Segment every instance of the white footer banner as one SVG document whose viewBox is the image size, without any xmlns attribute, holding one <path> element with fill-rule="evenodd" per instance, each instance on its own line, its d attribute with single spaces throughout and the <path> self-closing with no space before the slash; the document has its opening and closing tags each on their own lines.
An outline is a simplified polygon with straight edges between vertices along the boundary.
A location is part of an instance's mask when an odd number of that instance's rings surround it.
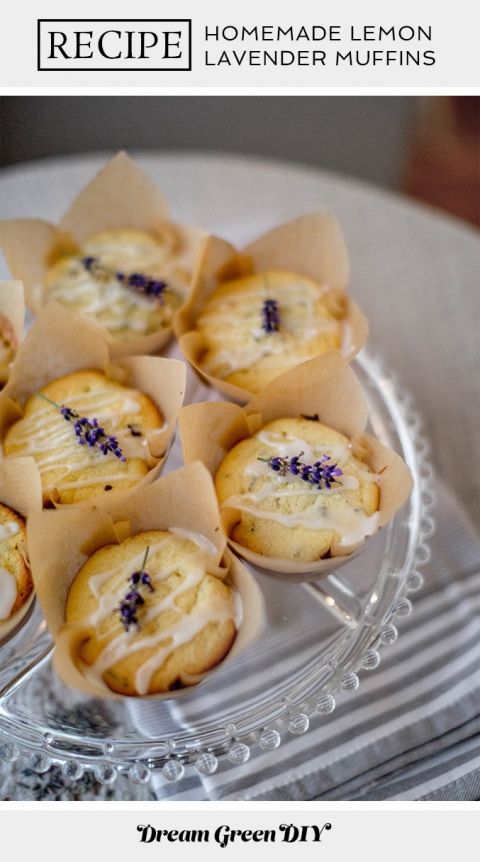
<svg viewBox="0 0 480 862">
<path fill-rule="evenodd" d="M 478 807 L 474 805 L 420 804 L 396 806 L 365 803 L 319 805 L 313 804 L 251 807 L 236 806 L 175 806 L 118 804 L 96 803 L 94 807 L 80 803 L 68 804 L 7 805 L 0 810 L 0 831 L 3 851 L 21 858 L 40 858 L 54 862 L 81 862 L 111 859 L 116 862 L 159 859 L 178 860 L 197 859 L 248 860 L 254 862 L 274 854 L 278 862 L 306 860 L 386 859 L 393 862 L 422 858 L 418 855 L 426 850 L 437 862 L 471 856 L 478 833 Z M 57 817 L 58 808 L 63 809 L 63 817 Z"/>
</svg>

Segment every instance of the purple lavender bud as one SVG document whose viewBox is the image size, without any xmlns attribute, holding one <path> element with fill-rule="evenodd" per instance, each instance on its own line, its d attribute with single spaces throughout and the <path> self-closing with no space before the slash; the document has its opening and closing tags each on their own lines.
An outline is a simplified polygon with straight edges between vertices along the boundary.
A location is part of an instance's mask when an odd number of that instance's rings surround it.
<svg viewBox="0 0 480 862">
<path fill-rule="evenodd" d="M 117 609 L 120 613 L 121 622 L 127 632 L 131 624 L 135 624 L 140 630 L 140 626 L 137 616 L 137 610 L 145 604 L 145 600 L 139 591 L 136 587 L 145 586 L 150 592 L 154 592 L 154 588 L 151 581 L 150 575 L 143 569 L 135 571 L 129 577 L 128 582 L 130 586 L 124 598 Z M 147 547 L 142 566 L 145 565 L 150 547 Z"/>
<path fill-rule="evenodd" d="M 154 297 L 159 298 L 163 301 L 162 294 L 166 290 L 167 286 L 166 282 L 160 281 L 151 280 L 148 287 L 150 292 Z"/>
<path fill-rule="evenodd" d="M 105 429 L 100 425 L 97 418 L 79 417 L 77 412 L 68 407 L 56 405 L 55 402 L 50 402 L 58 408 L 62 416 L 69 422 L 75 417 L 73 428 L 78 444 L 92 448 L 96 448 L 105 456 L 111 453 L 122 462 L 126 462 L 126 459 L 115 435 L 106 435 Z"/>
<path fill-rule="evenodd" d="M 304 453 L 300 452 L 299 454 L 289 459 L 278 456 L 274 456 L 269 459 L 258 459 L 266 461 L 274 472 L 285 475 L 289 472 L 296 476 L 320 489 L 324 487 L 329 491 L 333 483 L 337 481 L 335 477 L 343 475 L 343 472 L 336 463 L 330 463 L 330 456 L 325 454 L 312 465 L 304 464 L 300 459 Z"/>
<path fill-rule="evenodd" d="M 105 280 L 106 278 L 115 279 L 121 284 L 146 296 L 163 301 L 162 294 L 168 287 L 167 283 L 161 280 L 156 280 L 142 273 L 133 273 L 128 275 L 120 271 L 116 272 L 105 266 L 103 266 L 98 258 L 90 257 L 81 258 L 81 263 L 90 274 L 100 280 Z"/>
<path fill-rule="evenodd" d="M 306 481 L 310 481 L 312 469 L 309 465 L 302 465 L 300 469 L 300 475 L 302 479 Z"/>
<path fill-rule="evenodd" d="M 63 406 L 59 409 L 61 414 L 67 421 L 71 421 L 74 418 L 78 418 L 78 413 L 74 410 L 70 408 Z"/>
<path fill-rule="evenodd" d="M 141 575 L 141 581 L 143 585 L 147 586 L 150 592 L 156 591 L 151 582 L 151 578 L 147 572 L 142 572 Z"/>
<path fill-rule="evenodd" d="M 263 301 L 262 314 L 262 327 L 267 334 L 270 334 L 278 332 L 280 320 L 279 314 L 278 303 L 276 300 L 271 299 L 267 299 Z"/>
<path fill-rule="evenodd" d="M 132 590 L 127 593 L 126 597 L 126 601 L 134 603 L 136 605 L 144 605 L 144 600 L 140 594 L 137 590 Z"/>
<path fill-rule="evenodd" d="M 147 280 L 145 276 L 139 273 L 134 273 L 129 275 L 127 281 L 128 285 L 137 288 L 143 288 L 146 286 Z"/>
<path fill-rule="evenodd" d="M 95 267 L 95 265 L 97 262 L 97 258 L 90 256 L 88 256 L 83 258 L 81 262 L 84 267 L 88 272 L 92 272 Z"/>
</svg>

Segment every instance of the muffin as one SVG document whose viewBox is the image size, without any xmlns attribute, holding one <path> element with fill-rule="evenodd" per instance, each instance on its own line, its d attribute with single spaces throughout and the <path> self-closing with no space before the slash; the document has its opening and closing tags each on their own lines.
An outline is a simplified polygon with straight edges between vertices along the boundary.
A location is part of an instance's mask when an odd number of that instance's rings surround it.
<svg viewBox="0 0 480 862">
<path fill-rule="evenodd" d="M 7 380 L 9 371 L 9 367 L 14 358 L 18 345 L 18 340 L 14 329 L 11 323 L 5 316 L 0 314 L 0 384 Z"/>
<path fill-rule="evenodd" d="M 166 228 L 158 236 L 139 230 L 119 229 L 100 232 L 85 240 L 76 252 L 65 254 L 68 248 L 59 249 L 60 257 L 52 255 L 54 259 L 47 271 L 39 293 L 41 306 L 53 298 L 73 311 L 91 315 L 116 338 L 128 340 L 153 333 L 170 326 L 175 312 L 183 302 L 189 283 L 190 275 L 182 265 L 175 230 Z"/>
<path fill-rule="evenodd" d="M 136 389 L 126 387 L 107 378 L 105 374 L 96 370 L 85 370 L 68 374 L 49 384 L 27 400 L 23 417 L 9 428 L 4 441 L 5 456 L 32 455 L 40 471 L 44 502 L 74 503 L 111 490 L 126 490 L 139 481 L 149 470 L 148 462 L 147 434 L 162 427 L 163 419 L 157 407 L 149 397 Z"/>
<path fill-rule="evenodd" d="M 345 337 L 345 331 L 342 322 L 346 313 L 346 298 L 342 292 L 329 289 L 304 276 L 280 270 L 269 270 L 222 283 L 209 297 L 197 319 L 196 326 L 204 341 L 204 350 L 201 360 L 201 367 L 207 374 L 242 388 L 252 393 L 258 393 L 272 380 L 287 370 L 332 348 L 340 348 Z"/>
<path fill-rule="evenodd" d="M 19 514 L 0 502 L 0 624 L 11 619 L 26 603 L 33 591 L 33 585 L 29 567 L 23 549 L 26 539 L 25 521 Z"/>
<path fill-rule="evenodd" d="M 234 541 L 261 555 L 308 563 L 332 555 L 346 555 L 376 531 L 379 524 L 380 493 L 377 476 L 370 469 L 347 437 L 313 418 L 276 418 L 249 438 L 242 440 L 229 451 L 216 472 L 215 483 L 221 509 L 238 509 L 239 519 L 230 536 Z"/>
<path fill-rule="evenodd" d="M 180 530 L 142 532 L 116 545 L 109 545 L 96 551 L 79 570 L 71 584 L 67 597 L 65 623 L 85 627 L 85 635 L 78 648 L 78 664 L 89 679 L 106 684 L 114 692 L 131 696 L 163 693 L 189 685 L 220 662 L 230 649 L 236 636 L 236 593 L 220 577 L 217 565 L 218 551 L 205 537 Z"/>
</svg>

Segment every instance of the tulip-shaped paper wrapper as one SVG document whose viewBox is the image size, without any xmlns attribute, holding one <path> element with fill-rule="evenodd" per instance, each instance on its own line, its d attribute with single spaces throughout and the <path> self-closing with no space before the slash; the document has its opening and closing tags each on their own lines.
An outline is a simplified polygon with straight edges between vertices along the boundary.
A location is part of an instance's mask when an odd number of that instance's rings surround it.
<svg viewBox="0 0 480 862">
<path fill-rule="evenodd" d="M 207 348 L 203 334 L 196 330 L 196 321 L 210 295 L 222 284 L 244 276 L 272 270 L 281 270 L 303 276 L 341 297 L 344 303 L 344 314 L 341 320 L 342 332 L 342 351 L 348 360 L 352 359 L 365 343 L 368 333 L 367 321 L 357 305 L 345 294 L 349 270 L 347 253 L 343 237 L 336 219 L 325 210 L 295 219 L 272 230 L 240 252 L 225 241 L 213 236 L 205 239 L 193 280 L 190 298 L 174 317 L 174 329 L 184 355 L 202 378 L 229 398 L 242 404 L 251 399 L 252 393 L 239 386 L 209 374 L 202 363 Z"/>
<path fill-rule="evenodd" d="M 114 230 L 136 230 L 150 234 L 169 250 L 177 263 L 187 274 L 185 299 L 191 277 L 205 233 L 201 230 L 170 222 L 164 197 L 149 177 L 124 153 L 120 151 L 78 195 L 57 225 L 38 219 L 23 218 L 0 222 L 0 245 L 12 275 L 24 282 L 27 304 L 34 313 L 38 313 L 45 303 L 43 287 L 48 268 L 64 257 L 72 255 L 82 258 L 82 243 L 90 237 L 100 232 Z M 116 355 L 154 354 L 165 346 L 172 334 L 171 326 L 167 326 L 149 334 L 140 334 L 127 340 L 109 335 Z"/>
<path fill-rule="evenodd" d="M 68 593 L 73 579 L 86 560 L 100 548 L 115 544 L 144 531 L 181 529 L 192 535 L 199 534 L 217 549 L 218 576 L 236 591 L 241 603 L 236 637 L 222 664 L 235 658 L 260 634 L 264 615 L 262 594 L 253 576 L 228 550 L 220 525 L 218 507 L 211 477 L 203 464 L 197 463 L 183 468 L 142 489 L 138 489 L 114 501 L 104 498 L 98 505 L 47 511 L 32 515 L 28 523 L 28 534 L 35 587 L 48 625 L 56 644 L 54 662 L 59 675 L 71 687 L 90 695 L 113 698 L 123 697 L 112 691 L 103 683 L 88 677 L 78 653 L 79 646 L 88 634 L 88 627 L 80 624 L 65 624 L 65 609 Z M 204 678 L 202 674 L 189 679 L 188 687 L 161 694 L 147 695 L 152 699 L 169 699 L 183 696 Z"/>
<path fill-rule="evenodd" d="M 149 471 L 140 482 L 150 482 L 158 475 L 164 462 L 166 453 L 174 435 L 178 413 L 183 402 L 186 375 L 184 363 L 176 360 L 150 356 L 112 357 L 111 342 L 105 338 L 105 330 L 90 319 L 69 311 L 57 303 L 50 303 L 40 314 L 20 348 L 12 367 L 8 383 L 0 394 L 0 437 L 2 441 L 11 425 L 22 417 L 25 404 L 29 397 L 36 394 L 47 384 L 72 372 L 95 369 L 105 373 L 107 378 L 138 390 L 151 398 L 163 417 L 163 427 L 146 434 L 146 460 Z"/>
<path fill-rule="evenodd" d="M 365 395 L 353 371 L 343 357 L 336 351 L 329 351 L 323 355 L 296 367 L 277 378 L 243 408 L 227 402 L 199 403 L 185 406 L 180 413 L 179 424 L 185 461 L 202 460 L 214 478 L 226 455 L 236 444 L 255 433 L 272 420 L 285 418 L 312 417 L 344 435 L 351 441 L 354 450 L 377 477 L 379 489 L 379 510 L 378 527 L 382 527 L 390 521 L 406 500 L 411 489 L 411 473 L 400 456 L 365 431 L 368 415 Z M 224 507 L 222 511 L 222 524 L 231 547 L 247 561 L 275 576 L 298 581 L 314 579 L 319 576 L 327 575 L 350 559 L 363 545 L 344 546 L 333 542 L 328 557 L 308 562 L 298 562 L 257 553 L 233 540 L 232 534 L 241 514 L 238 509 Z"/>
</svg>

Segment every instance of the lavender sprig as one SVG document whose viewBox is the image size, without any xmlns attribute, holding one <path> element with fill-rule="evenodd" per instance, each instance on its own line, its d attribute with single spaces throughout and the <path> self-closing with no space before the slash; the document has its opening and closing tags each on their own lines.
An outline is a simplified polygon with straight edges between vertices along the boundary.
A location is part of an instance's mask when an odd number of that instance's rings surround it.
<svg viewBox="0 0 480 862">
<path fill-rule="evenodd" d="M 126 462 L 126 458 L 123 454 L 123 452 L 119 445 L 118 440 L 114 435 L 107 435 L 103 427 L 100 426 L 96 418 L 90 419 L 86 417 L 82 417 L 74 409 L 58 404 L 42 393 L 37 393 L 38 397 L 46 401 L 56 408 L 67 422 L 73 422 L 73 428 L 79 445 L 85 445 L 91 448 L 95 448 L 105 455 L 111 453 L 122 462 Z"/>
<path fill-rule="evenodd" d="M 98 258 L 92 256 L 88 256 L 81 259 L 82 266 L 94 277 L 101 280 L 107 278 L 113 278 L 126 287 L 131 289 L 148 297 L 156 299 L 163 303 L 163 294 L 167 287 L 167 283 L 162 280 L 157 280 L 141 273 L 126 274 L 122 272 L 113 270 L 101 264 Z"/>
<path fill-rule="evenodd" d="M 146 603 L 136 586 L 146 586 L 150 592 L 154 592 L 155 589 L 152 584 L 150 576 L 145 570 L 145 567 L 150 548 L 147 547 L 145 553 L 141 570 L 136 571 L 131 574 L 128 580 L 130 588 L 121 602 L 118 608 L 120 615 L 121 621 L 126 631 L 129 631 L 130 626 L 135 625 L 139 630 L 141 627 L 138 620 L 137 614 L 140 607 Z"/>
<path fill-rule="evenodd" d="M 262 308 L 262 327 L 267 334 L 270 334 L 278 332 L 280 323 L 280 319 L 278 303 L 275 299 L 265 299 Z"/>
<path fill-rule="evenodd" d="M 323 488 L 330 490 L 333 483 L 338 483 L 337 477 L 343 475 L 343 472 L 336 463 L 329 463 L 331 460 L 329 455 L 325 454 L 317 461 L 312 465 L 305 464 L 300 460 L 304 453 L 302 452 L 291 458 L 276 456 L 267 459 L 263 458 L 258 458 L 258 460 L 265 462 L 270 466 L 273 471 L 283 475 L 291 474 L 296 476 L 320 489 Z"/>
</svg>

